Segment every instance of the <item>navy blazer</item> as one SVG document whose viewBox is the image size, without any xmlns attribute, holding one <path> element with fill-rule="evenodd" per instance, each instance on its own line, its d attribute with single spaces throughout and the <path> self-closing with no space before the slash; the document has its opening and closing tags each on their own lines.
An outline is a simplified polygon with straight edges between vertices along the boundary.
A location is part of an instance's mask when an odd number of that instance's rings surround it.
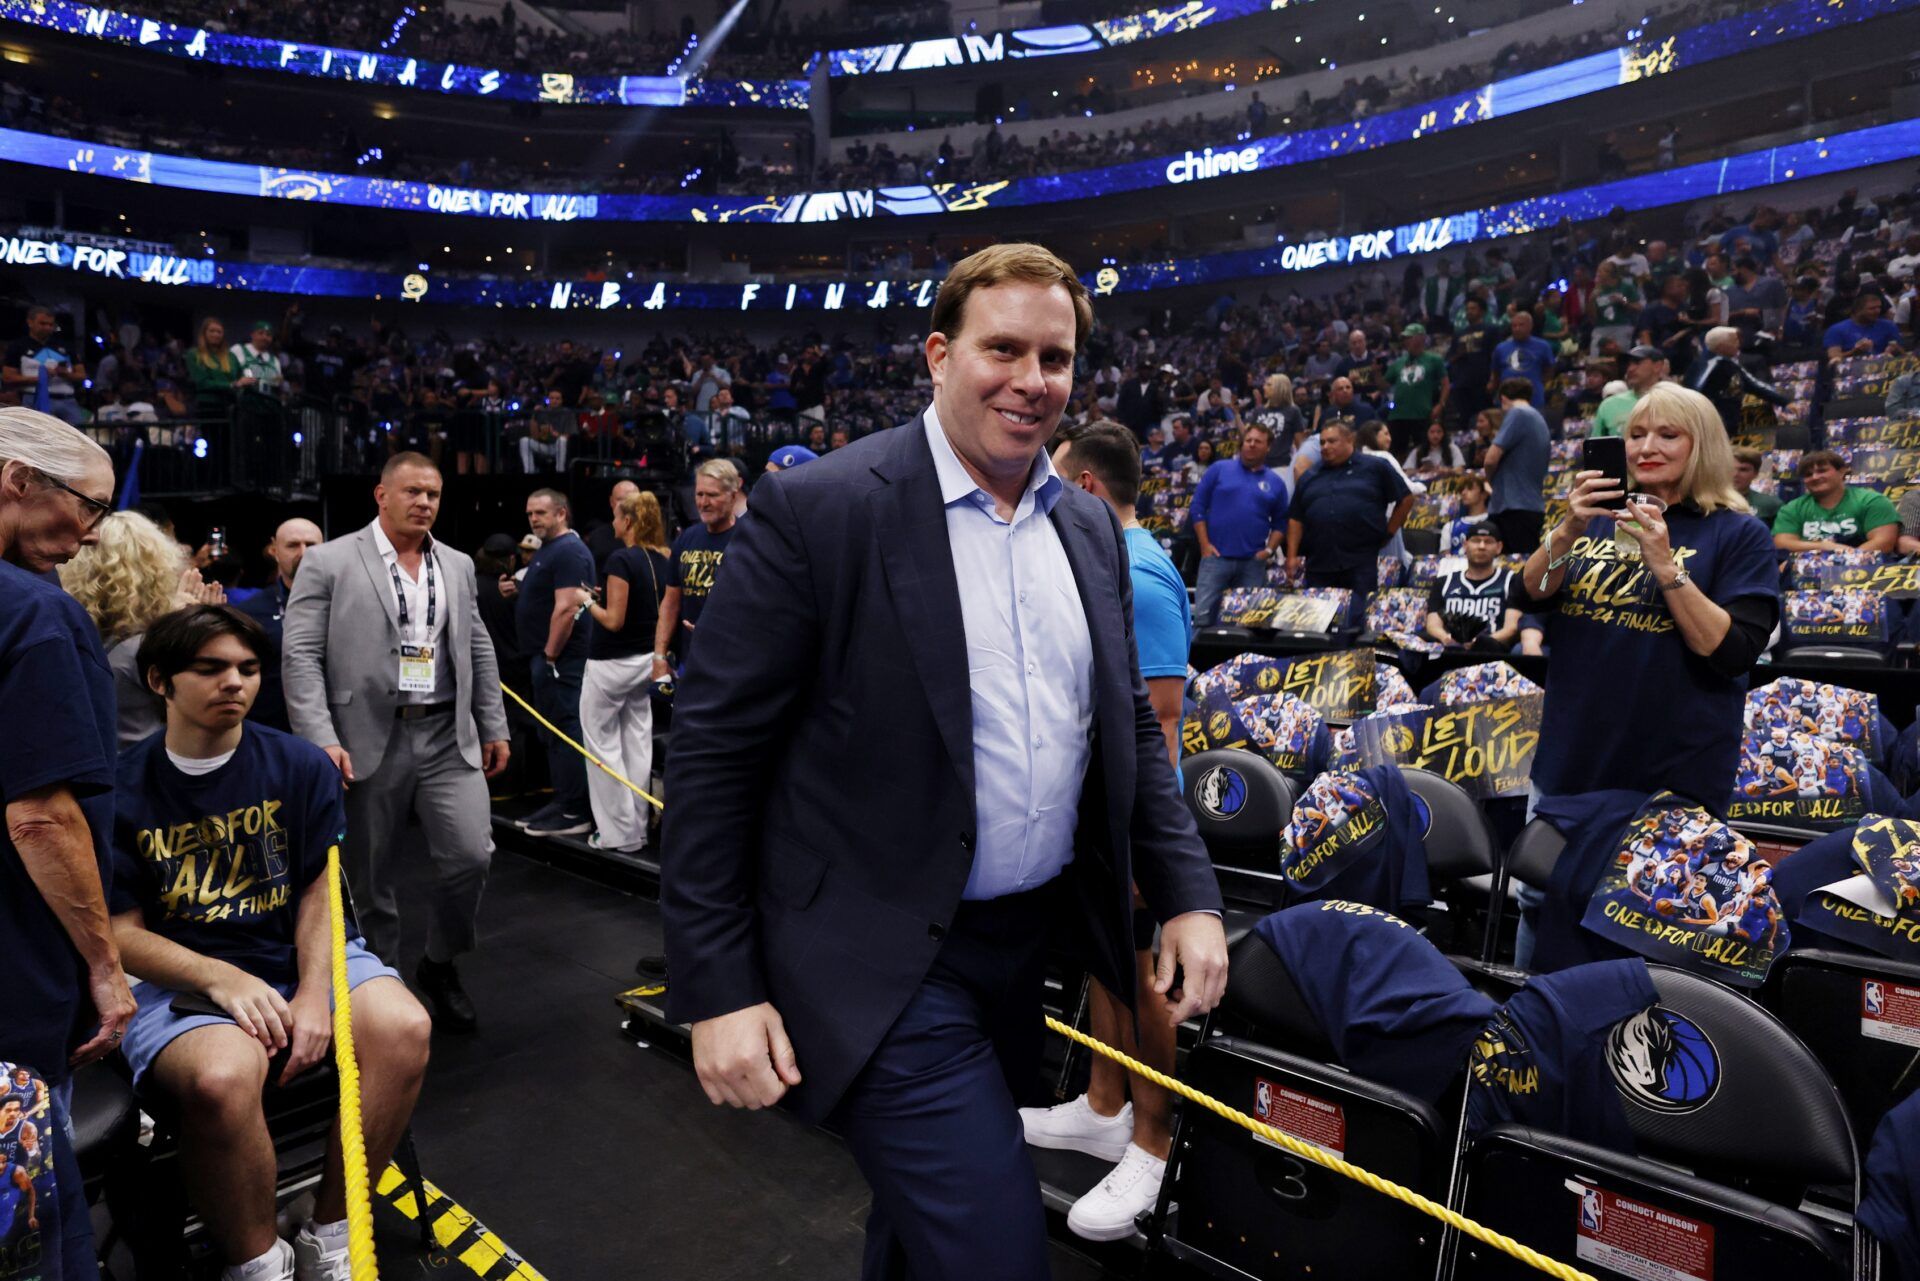
<svg viewBox="0 0 1920 1281">
<path fill-rule="evenodd" d="M 694 1022 L 771 1000 L 782 1016 L 805 1080 L 788 1097 L 797 1112 L 817 1120 L 832 1109 L 928 972 L 969 878 L 976 825 L 971 699 L 962 613 L 939 484 L 921 418 L 760 480 L 700 619 L 699 639 L 678 688 L 668 770 L 660 900 L 671 970 L 668 1016 Z M 1066 883 L 1065 935 L 1096 977 L 1129 1001 L 1134 988 L 1130 877 L 1159 919 L 1222 906 L 1217 880 L 1181 795 L 1136 661 L 1129 562 L 1121 526 L 1104 503 L 1069 485 L 1051 513 L 1086 608 L 1093 648 L 1094 741 Z"/>
</svg>

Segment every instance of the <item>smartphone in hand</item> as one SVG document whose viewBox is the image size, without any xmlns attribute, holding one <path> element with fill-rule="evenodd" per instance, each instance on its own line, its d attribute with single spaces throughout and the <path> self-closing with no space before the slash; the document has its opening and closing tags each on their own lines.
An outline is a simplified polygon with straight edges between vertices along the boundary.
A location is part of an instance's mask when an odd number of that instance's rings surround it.
<svg viewBox="0 0 1920 1281">
<path fill-rule="evenodd" d="M 1625 438 L 1609 436 L 1605 437 L 1590 437 L 1582 441 L 1581 470 L 1601 472 L 1610 488 L 1619 490 L 1623 496 L 1631 490 Z"/>
</svg>

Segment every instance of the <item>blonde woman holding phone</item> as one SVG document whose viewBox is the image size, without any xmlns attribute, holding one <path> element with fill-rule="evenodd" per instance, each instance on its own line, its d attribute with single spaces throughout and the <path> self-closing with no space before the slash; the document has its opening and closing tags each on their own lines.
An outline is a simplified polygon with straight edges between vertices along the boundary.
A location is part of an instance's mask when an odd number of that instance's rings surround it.
<svg viewBox="0 0 1920 1281">
<path fill-rule="evenodd" d="M 585 746 L 611 769 L 644 788 L 652 770 L 652 705 L 653 641 L 660 603 L 668 581 L 667 540 L 657 496 L 644 491 L 624 498 L 614 509 L 613 529 L 621 545 L 609 558 L 599 600 L 585 605 L 595 621 L 581 693 L 580 714 Z M 588 772 L 589 798 L 597 832 L 588 839 L 595 848 L 625 853 L 637 852 L 647 844 L 647 802 L 597 768 Z"/>
</svg>

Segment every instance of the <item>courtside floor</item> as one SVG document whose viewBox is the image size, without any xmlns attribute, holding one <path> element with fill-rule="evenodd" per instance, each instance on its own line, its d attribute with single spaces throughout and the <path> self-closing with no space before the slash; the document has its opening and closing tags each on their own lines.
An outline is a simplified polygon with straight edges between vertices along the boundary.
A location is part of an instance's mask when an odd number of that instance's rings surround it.
<svg viewBox="0 0 1920 1281">
<path fill-rule="evenodd" d="M 515 853 L 527 838 L 503 837 L 482 909 L 482 949 L 460 967 L 482 1023 L 473 1037 L 438 1036 L 414 1130 L 426 1179 L 484 1225 L 492 1242 L 470 1229 L 453 1248 L 468 1259 L 426 1268 L 405 1246 L 411 1225 L 376 1195 L 386 1276 L 544 1277 L 556 1281 L 632 1278 L 714 1281 L 775 1276 L 853 1281 L 859 1272 L 868 1191 L 837 1139 L 780 1113 L 743 1114 L 708 1106 L 685 1062 L 666 1050 L 644 1048 L 622 1033 L 614 996 L 641 983 L 633 968 L 638 956 L 661 951 L 658 912 L 648 897 Z M 1056 1242 L 1054 1276 L 1075 1281 L 1109 1274 L 1079 1251 Z M 414 867 L 419 889 L 402 904 L 424 904 L 425 866 Z M 409 941 L 416 951 L 422 942 L 410 914 Z M 494 1245 L 525 1261 L 520 1269 Z"/>
</svg>

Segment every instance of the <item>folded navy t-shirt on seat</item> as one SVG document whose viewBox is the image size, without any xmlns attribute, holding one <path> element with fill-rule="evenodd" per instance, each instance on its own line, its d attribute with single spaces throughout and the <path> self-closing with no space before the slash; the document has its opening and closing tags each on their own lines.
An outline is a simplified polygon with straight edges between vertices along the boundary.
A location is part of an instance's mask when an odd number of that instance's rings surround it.
<svg viewBox="0 0 1920 1281">
<path fill-rule="evenodd" d="M 1344 1067 L 1365 1078 L 1435 1102 L 1459 1076 L 1477 1036 L 1497 1008 L 1492 1000 L 1476 990 L 1433 944 L 1400 918 L 1363 904 L 1334 900 L 1299 905 L 1265 917 L 1254 930 L 1281 959 Z"/>
</svg>

